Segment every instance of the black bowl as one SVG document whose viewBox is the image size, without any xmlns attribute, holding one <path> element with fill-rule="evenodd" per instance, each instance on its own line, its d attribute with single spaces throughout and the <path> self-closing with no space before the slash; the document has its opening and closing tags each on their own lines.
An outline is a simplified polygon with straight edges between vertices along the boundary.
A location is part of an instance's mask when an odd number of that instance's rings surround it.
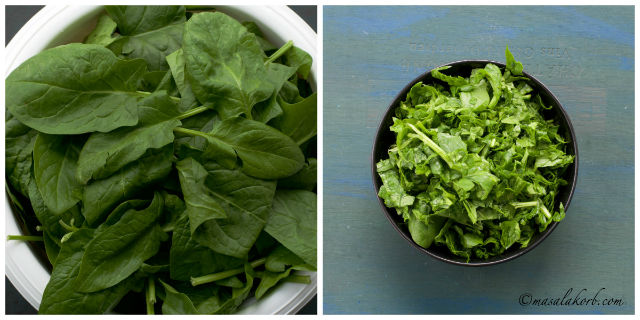
<svg viewBox="0 0 640 320">
<path fill-rule="evenodd" d="M 560 186 L 556 198 L 554 210 L 558 210 L 559 203 L 562 203 L 567 211 L 576 185 L 578 169 L 578 154 L 577 143 L 572 124 L 567 114 L 558 100 L 545 85 L 528 73 L 523 72 L 524 76 L 530 79 L 528 83 L 541 98 L 545 106 L 553 106 L 550 110 L 540 111 L 545 119 L 552 119 L 560 126 L 559 133 L 565 137 L 569 137 L 571 141 L 568 145 L 566 152 L 575 156 L 574 163 L 570 165 L 564 173 L 563 178 L 569 183 L 564 186 Z M 544 232 L 536 234 L 531 240 L 528 246 L 524 248 L 513 246 L 500 255 L 484 260 L 473 258 L 468 262 L 464 259 L 450 253 L 446 246 L 431 245 L 427 250 L 415 243 L 412 239 L 406 224 L 394 208 L 386 208 L 383 199 L 377 198 L 387 217 L 394 227 L 409 243 L 422 252 L 442 261 L 458 265 L 471 266 L 482 266 L 493 265 L 514 259 L 530 251 L 543 241 L 556 227 L 559 222 L 552 222 Z M 404 99 L 413 85 L 421 81 L 425 84 L 432 84 L 436 83 L 447 84 L 431 76 L 431 70 L 414 79 L 404 87 L 389 106 L 377 130 L 371 157 L 373 184 L 377 195 L 382 184 L 381 180 L 376 171 L 376 162 L 388 158 L 388 148 L 395 143 L 395 134 L 388 129 L 393 123 L 392 119 L 395 110 Z M 505 65 L 498 62 L 483 60 L 466 60 L 449 63 L 443 66 L 451 66 L 444 72 L 449 75 L 460 75 L 468 78 L 473 68 L 482 68 L 488 63 L 492 63 L 504 70 Z"/>
</svg>

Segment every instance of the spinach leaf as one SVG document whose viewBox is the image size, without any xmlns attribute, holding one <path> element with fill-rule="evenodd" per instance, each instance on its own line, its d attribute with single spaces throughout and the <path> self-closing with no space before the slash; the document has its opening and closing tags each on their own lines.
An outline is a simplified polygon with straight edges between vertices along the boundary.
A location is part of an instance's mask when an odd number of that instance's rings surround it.
<svg viewBox="0 0 640 320">
<path fill-rule="evenodd" d="M 272 44 L 272 43 L 265 39 L 265 37 L 263 33 L 259 27 L 255 22 L 249 21 L 245 21 L 247 22 L 242 22 L 242 25 L 247 28 L 247 31 L 256 35 L 256 37 L 262 49 L 265 53 L 269 51 L 273 51 L 279 49 Z"/>
<path fill-rule="evenodd" d="M 181 102 L 180 102 L 182 110 L 187 110 L 195 107 L 198 102 L 197 101 L 190 84 L 186 79 L 185 70 L 185 66 L 184 53 L 182 47 L 166 57 L 167 62 L 169 66 L 174 79 L 181 96 Z"/>
<path fill-rule="evenodd" d="M 299 189 L 304 190 L 313 191 L 317 183 L 317 158 L 308 158 L 302 169 L 295 174 L 286 178 L 278 180 L 278 185 L 277 183 L 279 189 Z"/>
<path fill-rule="evenodd" d="M 177 104 L 168 97 L 165 92 L 161 91 L 153 94 L 141 101 L 138 108 L 139 120 L 138 124 L 133 127 L 120 128 L 108 133 L 92 133 L 80 152 L 78 162 L 77 177 L 82 183 L 86 183 L 91 179 L 102 179 L 108 177 L 126 165 L 138 159 L 149 149 L 156 149 L 170 144 L 174 139 L 173 129 L 182 124 L 178 118 L 180 114 Z"/>
<path fill-rule="evenodd" d="M 89 229 L 81 229 L 72 234 L 63 244 L 60 249 L 50 280 L 45 288 L 42 300 L 39 309 L 39 314 L 89 314 L 104 313 L 110 311 L 130 289 L 130 288 L 136 280 L 131 278 L 113 287 L 100 291 L 89 293 L 85 293 L 75 290 L 74 281 L 79 272 L 80 266 L 80 262 L 85 252 L 85 245 L 93 236 L 93 230 Z"/>
<path fill-rule="evenodd" d="M 238 117 L 234 117 L 215 123 L 210 134 L 201 134 L 209 143 L 204 156 L 217 161 L 236 161 L 236 157 L 242 161 L 241 168 L 243 172 L 254 177 L 265 179 L 275 179 L 287 177 L 299 171 L 304 164 L 304 156 L 298 146 L 288 137 L 279 131 L 260 122 Z"/>
<path fill-rule="evenodd" d="M 78 134 L 95 131 L 107 132 L 119 127 L 135 125 L 138 121 L 137 104 L 140 95 L 135 91 L 137 84 L 143 73 L 145 64 L 144 60 L 119 60 L 107 49 L 101 46 L 90 44 L 68 44 L 43 51 L 23 63 L 10 74 L 5 83 L 7 109 L 21 122 L 41 132 L 52 134 Z"/>
<path fill-rule="evenodd" d="M 195 95 L 202 104 L 209 105 L 219 112 L 223 119 L 243 114 L 248 117 L 252 115 L 251 110 L 255 104 L 268 98 L 272 95 L 274 89 L 269 79 L 269 73 L 264 63 L 265 56 L 254 34 L 248 32 L 244 26 L 234 19 L 224 14 L 217 12 L 205 12 L 194 16 L 186 24 L 184 34 L 184 53 L 186 65 L 187 77 Z M 219 30 L 216 34 L 209 30 Z"/>
<path fill-rule="evenodd" d="M 159 249 L 161 239 L 165 236 L 157 221 L 163 209 L 162 197 L 157 192 L 149 207 L 139 211 L 130 209 L 123 213 L 117 222 L 104 228 L 99 228 L 95 233 L 92 239 L 87 243 L 75 284 L 77 290 L 83 292 L 96 292 L 116 285 L 138 270 L 144 261 L 154 256 Z"/>
<path fill-rule="evenodd" d="M 67 211 L 60 214 L 53 214 L 45 204 L 40 192 L 37 187 L 34 179 L 32 178 L 28 188 L 28 195 L 31 206 L 36 217 L 40 223 L 43 233 L 47 234 L 55 243 L 59 245 L 61 244 L 61 239 L 71 230 L 67 230 L 62 224 L 63 223 L 74 228 L 83 224 L 84 220 L 78 205 L 72 207 Z"/>
<path fill-rule="evenodd" d="M 37 137 L 34 144 L 33 158 L 35 182 L 41 194 L 45 204 L 53 214 L 59 214 L 69 209 L 81 200 L 82 196 L 82 186 L 75 176 L 75 172 L 78 165 L 78 157 L 81 146 L 85 142 L 85 137 L 81 136 L 69 137 L 58 135 L 51 135 L 40 133 Z"/>
<path fill-rule="evenodd" d="M 317 259 L 316 223 L 317 219 L 316 214 L 316 194 L 308 191 L 300 190 L 278 190 L 274 198 L 272 207 L 264 230 L 276 239 L 288 249 L 301 258 L 307 263 L 315 267 Z"/>
<path fill-rule="evenodd" d="M 160 279 L 160 282 L 164 288 L 165 292 L 165 296 L 162 307 L 163 314 L 200 314 L 190 299 L 186 294 L 179 292 L 174 288 Z"/>
<path fill-rule="evenodd" d="M 124 167 L 110 177 L 100 180 L 96 180 L 85 186 L 82 200 L 83 206 L 83 213 L 89 225 L 93 226 L 100 222 L 108 211 L 111 210 L 121 202 L 134 196 L 145 188 L 162 179 L 170 172 L 172 165 L 172 155 L 173 149 L 171 144 L 160 149 L 150 149 L 138 160 Z"/>
<path fill-rule="evenodd" d="M 245 258 L 265 225 L 270 206 L 273 199 L 276 186 L 275 182 L 262 180 L 250 177 L 237 170 L 229 170 L 214 162 L 206 162 L 204 166 L 208 172 L 205 183 L 228 217 L 224 219 L 210 219 L 201 223 L 192 235 L 195 240 L 219 253 L 239 258 Z M 193 232 L 193 221 L 191 228 Z"/>
<path fill-rule="evenodd" d="M 303 79 L 307 79 L 309 75 L 311 69 L 312 63 L 312 57 L 305 51 L 295 46 L 290 49 L 284 53 L 284 64 L 295 68 L 298 75 Z"/>
<path fill-rule="evenodd" d="M 31 174 L 33 146 L 35 142 L 38 132 L 24 125 L 14 117 L 6 110 L 5 131 L 5 174 L 10 184 L 22 195 L 28 196 L 28 186 Z"/>
<path fill-rule="evenodd" d="M 166 56 L 180 48 L 182 43 L 182 36 L 185 19 L 185 8 L 181 6 L 105 6 L 106 10 L 116 23 L 121 36 L 109 46 L 116 54 L 122 55 L 130 59 L 140 58 L 145 59 L 149 70 L 168 70 Z"/>
<path fill-rule="evenodd" d="M 289 276 L 293 270 L 304 270 L 315 271 L 315 267 L 306 264 L 303 260 L 281 245 L 280 245 L 268 256 L 265 265 L 265 271 L 259 273 L 260 282 L 256 290 L 255 297 L 259 299 L 264 296 L 267 292 L 281 281 Z"/>
<path fill-rule="evenodd" d="M 192 238 L 188 217 L 184 214 L 177 222 L 172 235 L 172 245 L 170 249 L 170 273 L 171 279 L 185 281 L 189 281 L 191 277 L 195 277 L 217 272 L 236 268 L 243 265 L 244 261 L 243 259 L 236 258 L 218 253 L 200 244 Z"/>
<path fill-rule="evenodd" d="M 317 134 L 317 97 L 315 93 L 300 102 L 294 104 L 290 104 L 282 100 L 278 101 L 283 110 L 283 115 L 273 120 L 270 124 L 292 138 L 298 145 L 300 145 Z"/>
<path fill-rule="evenodd" d="M 101 15 L 99 18 L 95 28 L 87 37 L 84 43 L 89 44 L 95 44 L 105 46 L 107 46 L 117 39 L 112 36 L 117 26 L 116 22 L 107 15 Z"/>
<path fill-rule="evenodd" d="M 218 195 L 209 189 L 205 184 L 208 173 L 202 165 L 192 158 L 187 158 L 177 163 L 176 167 L 178 170 L 180 182 L 186 205 L 186 213 L 189 218 L 191 233 L 195 233 L 198 227 L 207 220 L 227 218 L 227 214 L 219 203 Z"/>
</svg>

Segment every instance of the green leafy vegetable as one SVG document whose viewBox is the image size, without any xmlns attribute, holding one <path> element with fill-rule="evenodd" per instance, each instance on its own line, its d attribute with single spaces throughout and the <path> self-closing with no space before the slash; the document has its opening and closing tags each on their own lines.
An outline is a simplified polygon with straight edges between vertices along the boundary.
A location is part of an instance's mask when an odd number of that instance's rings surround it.
<svg viewBox="0 0 640 320">
<path fill-rule="evenodd" d="M 10 74 L 6 81 L 6 104 L 8 109 L 19 121 L 36 130 L 50 134 L 78 134 L 95 131 L 107 132 L 119 127 L 135 125 L 138 121 L 137 106 L 140 94 L 136 92 L 136 86 L 142 75 L 145 63 L 143 60 L 119 60 L 107 49 L 98 45 L 82 44 L 69 44 L 46 50 L 26 61 Z"/>
<path fill-rule="evenodd" d="M 108 46 L 116 53 L 130 59 L 140 58 L 145 59 L 149 70 L 168 70 L 166 57 L 181 47 L 185 16 L 185 8 L 181 6 L 106 6 L 106 10 L 116 23 L 120 37 Z"/>
<path fill-rule="evenodd" d="M 75 175 L 80 147 L 84 141 L 84 137 L 68 137 L 57 135 L 49 135 L 40 133 L 36 139 L 33 153 L 34 173 L 36 184 L 41 194 L 45 204 L 53 214 L 59 214 L 69 209 L 81 200 L 82 192 L 82 187 Z"/>
<path fill-rule="evenodd" d="M 116 29 L 117 24 L 110 16 L 106 15 L 102 15 L 98 20 L 97 24 L 95 28 L 87 37 L 84 43 L 91 44 L 95 44 L 100 45 L 107 46 L 112 43 L 115 39 L 112 35 Z"/>
<path fill-rule="evenodd" d="M 265 229 L 270 235 L 276 239 L 292 252 L 301 258 L 307 263 L 315 267 L 317 263 L 316 248 L 317 248 L 316 237 L 316 197 L 314 193 L 302 190 L 283 190 L 276 192 L 272 209 L 269 215 Z"/>
<path fill-rule="evenodd" d="M 184 45 L 184 50 L 187 72 L 187 77 L 198 100 L 205 105 L 210 105 L 218 111 L 224 119 L 242 114 L 250 118 L 252 109 L 255 104 L 270 97 L 274 90 L 270 80 L 272 73 L 265 63 L 266 56 L 263 52 L 255 36 L 237 21 L 226 15 L 218 12 L 198 14 L 188 21 L 185 28 Z M 220 30 L 216 33 L 209 32 L 210 30 Z"/>
<path fill-rule="evenodd" d="M 197 314 L 234 313 L 249 297 L 260 298 L 283 282 L 310 283 L 308 276 L 295 273 L 316 270 L 316 188 L 317 95 L 310 90 L 311 56 L 290 41 L 278 48 L 268 41 L 254 22 L 241 23 L 220 12 L 197 12 L 181 6 L 107 6 L 84 43 L 68 44 L 42 51 L 12 71 L 6 80 L 5 140 L 6 188 L 15 213 L 36 234 L 8 236 L 9 241 L 36 241 L 54 268 L 39 310 L 41 314 L 86 314 L 116 312 L 125 309 L 138 313 Z M 550 153 L 543 167 L 558 159 Z"/>
<path fill-rule="evenodd" d="M 558 125 L 542 116 L 541 111 L 546 108 L 535 95 L 522 73 L 522 66 L 506 49 L 507 67 L 505 71 L 490 62 L 483 68 L 473 69 L 468 77 L 447 75 L 445 67 L 433 70 L 431 75 L 442 82 L 427 85 L 422 83 L 415 84 L 396 110 L 390 130 L 396 133 L 396 142 L 388 150 L 388 158 L 377 162 L 377 171 L 382 183 L 378 193 L 387 207 L 395 209 L 403 218 L 414 241 L 425 249 L 435 245 L 447 247 L 451 253 L 466 259 L 485 259 L 499 255 L 509 248 L 526 247 L 535 233 L 544 231 L 552 221 L 560 221 L 564 216 L 564 209 L 561 202 L 558 211 L 552 212 L 559 187 L 567 183 L 561 176 L 575 158 L 565 152 L 569 139 L 560 135 Z"/>
</svg>

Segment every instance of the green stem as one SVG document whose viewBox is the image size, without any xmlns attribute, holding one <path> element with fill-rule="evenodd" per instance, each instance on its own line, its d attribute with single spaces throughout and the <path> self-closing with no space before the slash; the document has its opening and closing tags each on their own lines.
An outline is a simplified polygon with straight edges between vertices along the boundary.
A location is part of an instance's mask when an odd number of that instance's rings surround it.
<svg viewBox="0 0 640 320">
<path fill-rule="evenodd" d="M 428 146 L 446 162 L 450 168 L 453 167 L 453 163 L 452 159 L 448 156 L 444 150 L 443 150 L 433 141 L 422 132 L 419 130 L 413 125 L 409 123 L 408 126 L 417 134 L 418 138 L 424 142 Z"/>
<path fill-rule="evenodd" d="M 521 208 L 531 207 L 538 206 L 539 202 L 536 200 L 537 201 L 521 202 L 512 202 L 511 205 L 516 208 L 516 209 Z"/>
<path fill-rule="evenodd" d="M 205 138 L 205 139 L 210 137 L 206 134 L 200 131 L 193 130 L 180 127 L 176 127 L 173 131 L 179 133 L 196 136 L 199 136 Z"/>
<path fill-rule="evenodd" d="M 74 226 L 73 227 L 73 222 L 72 220 L 71 225 L 66 224 L 63 220 L 59 220 L 59 224 L 66 230 L 70 232 L 74 232 L 80 229 Z"/>
<path fill-rule="evenodd" d="M 290 275 L 284 279 L 284 281 L 289 282 L 299 283 L 306 284 L 310 284 L 311 282 L 310 277 L 306 275 Z"/>
<path fill-rule="evenodd" d="M 275 52 L 266 60 L 264 64 L 267 65 L 267 64 L 272 62 L 279 58 L 279 57 L 292 47 L 293 47 L 293 41 L 290 40 Z"/>
<path fill-rule="evenodd" d="M 195 108 L 188 111 L 182 114 L 177 117 L 178 120 L 182 120 L 196 115 L 206 111 L 210 109 L 204 106 L 200 106 L 200 107 Z"/>
<path fill-rule="evenodd" d="M 146 293 L 146 304 L 147 314 L 152 315 L 154 314 L 154 304 L 156 303 L 155 284 L 153 277 L 149 277 L 148 279 L 148 283 Z"/>
<path fill-rule="evenodd" d="M 547 218 L 547 219 L 551 219 L 552 217 L 551 213 L 549 211 L 543 203 L 541 201 L 540 206 L 540 208 L 543 213 Z"/>
<path fill-rule="evenodd" d="M 228 278 L 241 273 L 245 270 L 243 266 L 242 268 L 238 268 L 211 274 L 198 277 L 191 277 L 191 282 L 192 286 L 195 286 L 212 282 Z M 262 258 L 251 262 L 251 267 L 254 268 L 264 264 L 266 262 L 266 258 Z"/>
<path fill-rule="evenodd" d="M 151 92 L 141 91 L 136 91 L 136 93 L 146 96 L 148 96 L 152 94 Z M 171 99 L 177 102 L 180 102 L 181 100 L 180 98 L 172 96 L 169 96 Z"/>
<path fill-rule="evenodd" d="M 7 240 L 11 240 L 30 241 L 43 241 L 43 237 L 41 236 L 33 236 L 15 235 L 8 235 L 7 238 Z"/>
</svg>

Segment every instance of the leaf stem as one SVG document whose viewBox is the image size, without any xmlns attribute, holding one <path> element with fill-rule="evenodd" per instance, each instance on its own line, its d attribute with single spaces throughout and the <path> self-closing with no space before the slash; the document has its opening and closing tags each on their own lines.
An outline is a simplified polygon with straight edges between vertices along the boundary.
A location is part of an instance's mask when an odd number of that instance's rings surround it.
<svg viewBox="0 0 640 320">
<path fill-rule="evenodd" d="M 148 280 L 147 288 L 146 293 L 146 304 L 147 314 L 152 315 L 154 314 L 154 304 L 156 303 L 155 282 L 153 278 L 154 277 L 149 277 Z"/>
<path fill-rule="evenodd" d="M 8 235 L 7 238 L 7 240 L 11 240 L 28 241 L 44 241 L 42 236 L 34 236 L 16 235 Z"/>
<path fill-rule="evenodd" d="M 288 50 L 292 47 L 293 47 L 293 40 L 292 42 L 291 40 L 286 43 L 269 57 L 265 62 L 264 64 L 266 65 L 276 60 L 277 59 Z"/>
<path fill-rule="evenodd" d="M 59 224 L 66 230 L 70 232 L 74 232 L 80 229 L 74 226 L 73 225 L 73 221 L 71 221 L 71 225 L 66 224 L 63 220 L 59 220 Z"/>
<path fill-rule="evenodd" d="M 206 134 L 200 131 L 193 130 L 180 127 L 177 127 L 173 129 L 174 131 L 175 132 L 189 135 L 198 136 L 205 138 L 209 138 Z"/>
<path fill-rule="evenodd" d="M 151 95 L 152 93 L 153 92 L 141 91 L 136 91 L 136 93 L 141 94 L 147 96 Z M 180 102 L 181 100 L 180 98 L 172 96 L 170 96 L 168 97 L 177 102 Z"/>
<path fill-rule="evenodd" d="M 538 206 L 539 203 L 536 199 L 535 201 L 523 202 L 512 202 L 511 205 L 516 208 L 516 209 L 521 208 L 531 207 Z"/>
<path fill-rule="evenodd" d="M 418 136 L 419 139 L 421 140 L 437 154 L 445 161 L 450 168 L 453 167 L 453 162 L 451 158 L 447 155 L 445 151 L 440 148 L 436 143 L 419 130 L 413 125 L 409 123 L 407 125 L 414 131 L 415 131 Z"/>
<path fill-rule="evenodd" d="M 195 108 L 188 111 L 182 114 L 177 117 L 178 120 L 182 120 L 196 115 L 208 110 L 210 109 L 204 106 L 200 106 L 200 107 Z"/>
<path fill-rule="evenodd" d="M 212 282 L 228 278 L 241 273 L 244 272 L 244 267 L 233 269 L 211 274 L 198 277 L 191 277 L 191 282 L 192 286 L 195 286 Z M 262 258 L 251 262 L 251 267 L 254 268 L 264 264 L 266 262 L 266 258 Z"/>
</svg>

